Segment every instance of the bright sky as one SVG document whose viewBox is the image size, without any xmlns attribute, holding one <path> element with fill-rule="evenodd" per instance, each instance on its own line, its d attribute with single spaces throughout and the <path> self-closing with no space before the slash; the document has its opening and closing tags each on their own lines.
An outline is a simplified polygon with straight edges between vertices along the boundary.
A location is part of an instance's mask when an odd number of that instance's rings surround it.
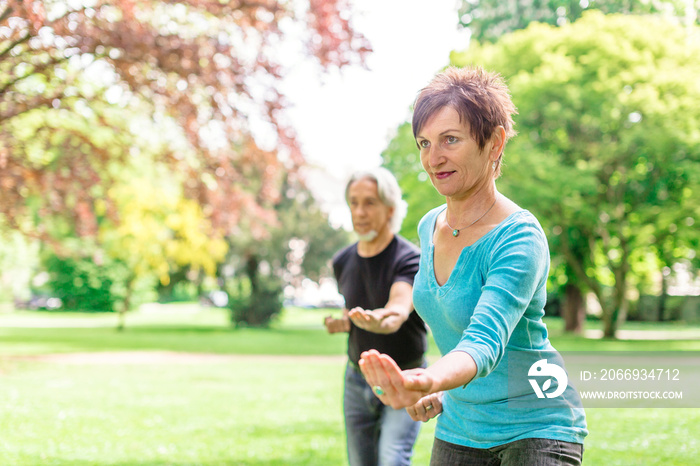
<svg viewBox="0 0 700 466">
<path fill-rule="evenodd" d="M 369 39 L 374 51 L 367 59 L 367 69 L 356 67 L 319 77 L 315 70 L 309 65 L 298 65 L 289 76 L 285 91 L 294 105 L 287 114 L 297 131 L 308 162 L 320 168 L 310 177 L 311 187 L 329 212 L 333 223 L 350 226 L 349 215 L 343 199 L 343 187 L 350 173 L 358 169 L 378 166 L 381 162 L 380 154 L 386 147 L 398 125 L 410 118 L 410 107 L 417 93 L 440 69 L 448 64 L 450 50 L 463 49 L 468 45 L 468 31 L 458 28 L 457 0 L 353 0 L 355 15 L 352 20 L 355 28 Z"/>
</svg>

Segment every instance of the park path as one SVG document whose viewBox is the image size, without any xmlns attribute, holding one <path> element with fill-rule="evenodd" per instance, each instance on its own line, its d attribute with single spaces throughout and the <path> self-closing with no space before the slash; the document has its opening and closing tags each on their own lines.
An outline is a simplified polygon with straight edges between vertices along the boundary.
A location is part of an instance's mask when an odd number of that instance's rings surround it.
<svg viewBox="0 0 700 466">
<path fill-rule="evenodd" d="M 665 330 L 617 330 L 617 340 L 691 340 L 700 339 L 700 328 L 695 328 L 691 329 Z M 584 337 L 592 339 L 599 339 L 603 337 L 603 331 L 596 329 L 588 329 L 584 331 Z"/>
<path fill-rule="evenodd" d="M 333 363 L 341 363 L 346 360 L 346 356 L 342 355 L 245 355 L 233 354 L 229 355 L 208 353 L 192 353 L 168 351 L 124 351 L 112 352 L 97 352 L 59 353 L 48 354 L 3 356 L 8 359 L 81 365 L 96 364 L 115 364 L 119 365 L 126 364 L 198 364 L 236 362 L 245 361 L 274 362 L 290 362 L 302 360 L 306 362 Z"/>
</svg>

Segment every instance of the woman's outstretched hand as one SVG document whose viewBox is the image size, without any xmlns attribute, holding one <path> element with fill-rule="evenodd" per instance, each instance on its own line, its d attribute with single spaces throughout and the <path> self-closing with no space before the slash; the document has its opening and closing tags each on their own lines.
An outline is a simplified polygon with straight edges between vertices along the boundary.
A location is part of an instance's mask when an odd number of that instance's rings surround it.
<svg viewBox="0 0 700 466">
<path fill-rule="evenodd" d="M 395 409 L 414 407 L 423 398 L 430 395 L 434 382 L 432 375 L 425 369 L 421 368 L 402 371 L 392 358 L 375 350 L 370 350 L 362 353 L 359 364 L 366 380 L 382 403 L 390 406 Z"/>
</svg>

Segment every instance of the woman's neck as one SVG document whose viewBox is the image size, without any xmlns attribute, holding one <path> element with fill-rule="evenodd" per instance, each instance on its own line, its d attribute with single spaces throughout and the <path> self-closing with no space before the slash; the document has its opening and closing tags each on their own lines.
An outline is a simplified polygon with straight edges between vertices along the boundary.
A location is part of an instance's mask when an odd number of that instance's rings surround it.
<svg viewBox="0 0 700 466">
<path fill-rule="evenodd" d="M 486 186 L 471 195 L 460 197 L 446 197 L 447 206 L 446 213 L 448 223 L 455 229 L 461 229 L 465 228 L 483 215 L 493 206 L 499 195 L 494 183 Z"/>
</svg>

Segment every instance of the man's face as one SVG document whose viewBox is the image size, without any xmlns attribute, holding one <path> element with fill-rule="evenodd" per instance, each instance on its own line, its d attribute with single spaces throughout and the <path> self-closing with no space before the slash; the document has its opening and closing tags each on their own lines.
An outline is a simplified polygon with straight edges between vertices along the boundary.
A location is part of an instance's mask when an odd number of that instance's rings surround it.
<svg viewBox="0 0 700 466">
<path fill-rule="evenodd" d="M 389 230 L 390 226 L 390 220 L 393 213 L 393 208 L 386 206 L 379 197 L 378 192 L 377 185 L 373 180 L 365 179 L 361 179 L 352 183 L 348 191 L 348 200 L 351 213 L 354 231 L 356 232 L 362 241 L 370 241 L 385 230 Z"/>
</svg>

